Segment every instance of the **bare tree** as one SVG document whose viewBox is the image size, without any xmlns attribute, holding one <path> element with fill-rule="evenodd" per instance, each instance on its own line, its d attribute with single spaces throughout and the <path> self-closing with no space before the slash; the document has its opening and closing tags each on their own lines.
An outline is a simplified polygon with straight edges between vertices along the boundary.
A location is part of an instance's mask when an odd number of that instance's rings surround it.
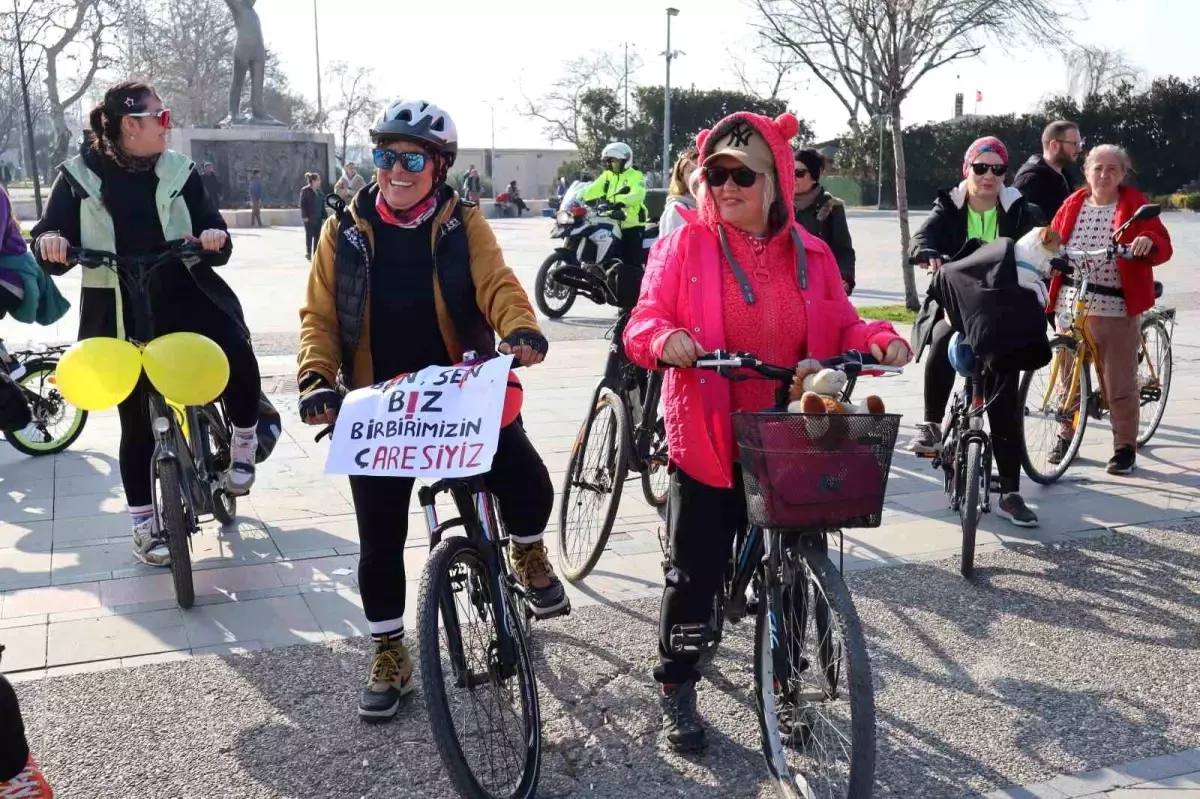
<svg viewBox="0 0 1200 799">
<path fill-rule="evenodd" d="M 554 83 L 550 91 L 535 100 L 528 98 L 522 90 L 523 102 L 517 107 L 519 113 L 537 118 L 544 123 L 544 132 L 551 141 L 559 141 L 578 146 L 584 133 L 583 119 L 587 110 L 586 98 L 593 89 L 609 90 L 618 101 L 624 104 L 626 91 L 632 91 L 633 76 L 642 66 L 642 59 L 635 51 L 629 51 L 628 71 L 626 70 L 625 51 L 596 51 L 569 61 L 562 67 L 563 77 Z"/>
<path fill-rule="evenodd" d="M 99 71 L 108 64 L 115 53 L 111 40 L 116 27 L 120 22 L 121 7 L 113 0 L 35 0 L 31 8 L 39 35 L 31 40 L 41 49 L 47 100 L 54 129 L 52 156 L 55 163 L 65 160 L 70 145 L 71 131 L 67 121 L 68 110 L 81 100 L 89 90 Z M 60 70 L 66 64 L 71 74 L 63 75 Z"/>
<path fill-rule="evenodd" d="M 1100 46 L 1079 46 L 1065 53 L 1063 57 L 1067 68 L 1067 94 L 1081 102 L 1090 96 L 1104 94 L 1125 83 L 1137 83 L 1142 77 L 1142 71 L 1128 59 L 1123 51 L 1110 49 Z"/>
<path fill-rule="evenodd" d="M 855 134 L 861 134 L 864 123 L 885 114 L 891 122 L 895 168 L 896 200 L 901 232 L 901 259 L 906 305 L 915 310 L 919 305 L 913 268 L 906 258 L 910 234 L 901 112 L 903 102 L 922 78 L 945 64 L 979 55 L 987 41 L 1020 41 L 1023 47 L 1039 42 L 1056 43 L 1066 39 L 1065 22 L 1077 0 L 1009 0 L 1001 4 L 990 0 L 752 0 L 758 12 L 759 26 L 768 40 L 794 53 L 811 75 L 840 101 L 848 115 L 848 123 Z"/>
<path fill-rule="evenodd" d="M 373 71 L 366 67 L 350 67 L 345 61 L 337 61 L 330 66 L 329 71 L 336 85 L 338 99 L 326 114 L 340 137 L 339 162 L 344 165 L 347 159 L 347 151 L 352 134 L 361 134 L 370 121 L 379 103 L 372 81 Z"/>
<path fill-rule="evenodd" d="M 783 94 L 796 90 L 801 84 L 797 74 L 803 63 L 794 51 L 770 41 L 760 35 L 760 39 L 747 57 L 727 49 L 731 68 L 743 93 L 765 100 L 782 99 Z"/>
</svg>

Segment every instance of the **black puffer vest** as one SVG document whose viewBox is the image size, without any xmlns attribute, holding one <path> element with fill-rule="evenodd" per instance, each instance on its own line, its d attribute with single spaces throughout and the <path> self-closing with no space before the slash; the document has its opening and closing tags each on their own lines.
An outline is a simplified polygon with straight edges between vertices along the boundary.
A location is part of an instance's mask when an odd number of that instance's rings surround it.
<svg viewBox="0 0 1200 799">
<path fill-rule="evenodd" d="M 495 355 L 495 333 L 478 305 L 471 273 L 470 253 L 464 218 L 464 209 L 475 204 L 456 199 L 453 190 L 442 186 L 435 218 L 439 220 L 432 244 L 435 273 L 440 291 L 462 349 L 484 355 Z M 328 196 L 327 203 L 337 215 L 338 234 L 335 249 L 335 302 L 339 327 L 343 369 L 351 368 L 355 354 L 363 338 L 362 320 L 370 287 L 370 270 L 375 259 L 366 232 L 377 219 L 374 207 L 378 186 L 372 183 L 355 195 L 353 212 L 335 195 Z M 429 335 L 441 335 L 441 330 L 432 330 Z M 446 209 L 452 202 L 453 208 L 448 215 Z"/>
</svg>

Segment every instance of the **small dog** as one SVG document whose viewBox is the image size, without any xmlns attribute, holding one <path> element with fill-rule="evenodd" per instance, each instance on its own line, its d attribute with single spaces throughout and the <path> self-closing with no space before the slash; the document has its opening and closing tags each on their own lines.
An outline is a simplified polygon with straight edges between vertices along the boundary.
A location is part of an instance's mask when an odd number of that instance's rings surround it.
<svg viewBox="0 0 1200 799">
<path fill-rule="evenodd" d="M 1050 227 L 1034 228 L 1015 243 L 1014 250 L 1019 285 L 1035 293 L 1043 307 L 1047 305 L 1049 297 L 1049 290 L 1045 280 L 1049 277 L 1051 260 L 1059 255 L 1063 245 L 1060 235 Z"/>
</svg>

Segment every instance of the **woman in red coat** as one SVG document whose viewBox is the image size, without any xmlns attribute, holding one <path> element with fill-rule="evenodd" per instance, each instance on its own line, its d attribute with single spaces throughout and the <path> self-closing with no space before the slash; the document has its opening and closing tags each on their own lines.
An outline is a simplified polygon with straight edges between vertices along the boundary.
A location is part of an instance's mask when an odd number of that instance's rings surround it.
<svg viewBox="0 0 1200 799">
<path fill-rule="evenodd" d="M 1094 275 L 1088 303 L 1087 329 L 1094 342 L 1110 411 L 1115 450 L 1106 470 L 1111 474 L 1129 474 L 1135 467 L 1140 405 L 1137 381 L 1137 356 L 1140 343 L 1140 316 L 1154 305 L 1153 267 L 1168 261 L 1172 254 L 1170 235 L 1158 218 L 1134 223 L 1123 232 L 1119 243 L 1130 245 L 1134 259 L 1116 258 L 1102 264 Z M 1148 199 L 1136 189 L 1122 185 L 1131 165 L 1124 148 L 1108 144 L 1095 147 L 1087 156 L 1084 167 L 1087 186 L 1071 194 L 1055 216 L 1052 226 L 1071 249 L 1099 249 L 1109 245 L 1113 231 L 1129 220 Z M 1077 294 L 1072 278 L 1055 277 L 1051 287 L 1051 303 L 1056 315 L 1071 314 Z M 1064 456 L 1073 430 L 1064 429 L 1048 461 L 1058 464 Z"/>
</svg>

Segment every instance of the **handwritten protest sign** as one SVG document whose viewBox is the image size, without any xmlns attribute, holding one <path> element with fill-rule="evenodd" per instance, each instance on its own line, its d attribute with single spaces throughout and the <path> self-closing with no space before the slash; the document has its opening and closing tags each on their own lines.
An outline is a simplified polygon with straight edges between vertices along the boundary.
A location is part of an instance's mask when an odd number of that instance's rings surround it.
<svg viewBox="0 0 1200 799">
<path fill-rule="evenodd" d="M 339 413 L 325 469 L 327 474 L 386 476 L 440 479 L 471 476 L 489 471 L 495 454 L 512 356 L 503 356 L 470 366 L 447 367 L 435 366 L 347 394 Z"/>
</svg>

